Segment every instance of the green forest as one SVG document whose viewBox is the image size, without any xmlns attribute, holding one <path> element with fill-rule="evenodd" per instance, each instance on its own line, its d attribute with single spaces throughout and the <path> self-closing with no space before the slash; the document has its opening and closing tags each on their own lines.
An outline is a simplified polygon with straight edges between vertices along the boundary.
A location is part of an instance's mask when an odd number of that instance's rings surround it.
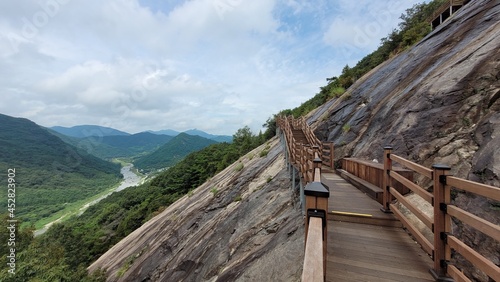
<svg viewBox="0 0 500 282">
<path fill-rule="evenodd" d="M 177 163 L 190 153 L 201 149 L 216 142 L 199 136 L 189 135 L 185 133 L 181 133 L 153 152 L 143 156 L 134 161 L 134 166 L 143 171 L 148 172 L 159 169 L 170 167 Z"/>
<path fill-rule="evenodd" d="M 62 139 L 65 142 L 72 145 L 80 150 L 98 157 L 105 160 L 111 160 L 116 158 L 131 159 L 145 155 L 152 152 L 171 140 L 174 138 L 171 136 L 165 135 L 161 135 L 145 132 L 129 135 L 101 136 L 90 136 L 82 138 L 78 138 L 64 135 L 60 133 L 50 130 L 50 132 Z"/>
<path fill-rule="evenodd" d="M 274 115 L 265 122 L 266 131 L 257 135 L 252 134 L 248 127 L 240 129 L 233 135 L 233 143 L 214 144 L 189 155 L 180 162 L 160 174 L 151 181 L 137 187 L 130 188 L 114 193 L 97 204 L 87 209 L 82 215 L 52 226 L 44 235 L 34 238 L 30 227 L 18 231 L 16 244 L 18 265 L 15 275 L 9 275 L 6 271 L 0 272 L 0 281 L 105 281 L 104 273 L 100 272 L 89 275 L 86 271 L 86 267 L 112 246 L 181 197 L 235 161 L 241 156 L 273 136 L 275 131 Z M 379 48 L 361 60 L 353 67 L 345 66 L 341 74 L 327 79 L 327 84 L 311 99 L 294 109 L 284 110 L 277 114 L 292 114 L 297 117 L 304 115 L 331 99 L 339 97 L 361 76 L 385 60 L 406 49 L 431 31 L 426 19 L 444 0 L 436 0 L 426 4 L 416 5 L 400 17 L 402 21 L 397 29 L 382 40 Z M 9 235 L 7 228 L 2 228 L 0 239 L 5 242 Z M 8 253 L 7 246 L 2 244 L 0 252 Z"/>
<path fill-rule="evenodd" d="M 16 173 L 15 181 L 16 187 L 21 188 L 16 190 L 16 197 L 23 199 L 22 204 L 16 205 L 16 216 L 22 218 L 25 223 L 33 223 L 58 211 L 64 209 L 65 203 L 72 203 L 95 195 L 119 183 L 121 177 L 119 164 L 115 164 L 105 161 L 81 151 L 63 141 L 29 120 L 0 115 L 0 170 L 5 180 L 9 168 L 15 169 Z M 6 203 L 7 189 L 0 193 L 0 200 Z"/>
</svg>

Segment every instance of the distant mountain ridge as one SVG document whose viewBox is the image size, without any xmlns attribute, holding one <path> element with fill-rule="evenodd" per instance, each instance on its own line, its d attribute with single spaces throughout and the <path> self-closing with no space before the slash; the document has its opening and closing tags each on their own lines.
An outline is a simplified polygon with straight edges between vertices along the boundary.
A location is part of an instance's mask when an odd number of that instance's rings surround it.
<svg viewBox="0 0 500 282">
<path fill-rule="evenodd" d="M 116 136 L 126 136 L 135 135 L 143 133 L 149 133 L 157 135 L 165 135 L 174 137 L 183 132 L 181 132 L 175 130 L 169 129 L 155 131 L 149 130 L 140 133 L 132 134 L 112 128 L 95 125 L 77 125 L 79 126 L 68 127 L 56 126 L 50 127 L 50 129 L 67 136 L 79 138 L 97 137 Z M 232 142 L 232 136 L 226 135 L 215 135 L 196 129 L 185 130 L 184 133 L 191 135 L 200 136 L 207 139 L 213 140 L 217 142 Z"/>
<path fill-rule="evenodd" d="M 195 135 L 200 136 L 207 139 L 213 140 L 217 142 L 232 142 L 232 136 L 220 135 L 213 135 L 200 130 L 195 129 L 191 129 L 184 132 L 185 133 L 191 135 Z"/>
<path fill-rule="evenodd" d="M 154 133 L 152 134 L 163 135 L 176 136 L 181 133 L 179 132 L 174 130 L 168 129 L 164 130 L 155 131 L 149 130 L 145 132 L 147 132 Z"/>
<path fill-rule="evenodd" d="M 80 138 L 84 138 L 94 136 L 110 136 L 119 135 L 124 136 L 131 135 L 130 133 L 124 132 L 113 128 L 100 126 L 96 125 L 80 125 L 76 126 L 70 127 L 55 126 L 49 128 L 57 132 L 68 136 Z"/>
</svg>

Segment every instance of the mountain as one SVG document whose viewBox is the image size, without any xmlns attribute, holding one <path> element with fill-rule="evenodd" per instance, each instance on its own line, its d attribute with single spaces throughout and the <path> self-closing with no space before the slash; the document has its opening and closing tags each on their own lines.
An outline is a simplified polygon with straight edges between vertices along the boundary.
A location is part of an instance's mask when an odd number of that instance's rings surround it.
<svg viewBox="0 0 500 282">
<path fill-rule="evenodd" d="M 232 136 L 222 135 L 213 135 L 200 130 L 195 129 L 191 129 L 183 132 L 189 135 L 198 136 L 208 139 L 213 140 L 220 143 L 224 142 L 228 142 L 228 143 L 232 142 Z M 146 131 L 154 134 L 165 135 L 176 136 L 181 133 L 174 130 L 168 129 L 167 130 L 153 131 Z"/>
<path fill-rule="evenodd" d="M 61 127 L 54 127 L 50 128 L 51 132 L 66 142 L 88 153 L 103 159 L 108 160 L 115 158 L 137 158 L 152 153 L 181 133 L 170 129 L 158 131 L 147 131 L 134 134 L 130 134 L 110 128 L 88 125 L 82 125 L 69 128 Z M 184 133 L 193 136 L 199 136 L 219 143 L 226 142 L 232 142 L 232 137 L 223 135 L 213 135 L 199 130 L 193 129 Z"/>
<path fill-rule="evenodd" d="M 142 132 L 131 135 L 125 136 L 104 136 L 100 141 L 104 144 L 117 148 L 123 149 L 129 152 L 129 154 L 135 155 L 142 154 L 153 151 L 157 149 L 162 145 L 172 140 L 173 136 L 163 135 L 159 135 L 147 132 Z"/>
<path fill-rule="evenodd" d="M 181 133 L 155 151 L 136 160 L 134 164 L 137 168 L 148 171 L 168 167 L 173 165 L 181 160 L 190 153 L 201 149 L 217 142 L 198 136 L 190 135 L 185 133 Z"/>
<path fill-rule="evenodd" d="M 98 137 L 107 136 L 120 135 L 125 136 L 131 134 L 121 131 L 112 128 L 94 125 L 78 125 L 80 126 L 66 127 L 58 126 L 50 127 L 50 129 L 65 135 L 73 137 L 82 138 L 93 136 L 100 136 Z"/>
<path fill-rule="evenodd" d="M 100 159 L 84 152 L 64 142 L 59 138 L 52 134 L 45 128 L 39 126 L 28 119 L 12 117 L 0 114 L 0 172 L 15 168 L 16 196 L 20 204 L 16 206 L 16 215 L 26 221 L 33 222 L 50 215 L 64 208 L 65 203 L 70 203 L 90 197 L 116 184 L 120 179 L 120 166 Z M 0 201 L 7 201 L 3 192 L 0 196 Z"/>
<path fill-rule="evenodd" d="M 217 142 L 232 142 L 232 136 L 220 135 L 213 135 L 200 130 L 195 129 L 191 129 L 183 132 L 190 135 L 199 136 L 200 136 L 207 139 L 213 140 Z"/>
<path fill-rule="evenodd" d="M 154 131 L 146 131 L 154 134 L 162 135 L 177 136 L 180 132 L 174 130 L 168 129 L 164 130 Z"/>
<path fill-rule="evenodd" d="M 135 134 L 129 135 L 96 136 L 92 136 L 84 138 L 79 138 L 63 135 L 54 131 L 50 131 L 52 133 L 60 138 L 64 141 L 88 153 L 103 159 L 108 160 L 115 158 L 133 158 L 150 153 L 157 149 L 162 145 L 169 141 L 174 137 L 166 135 L 159 135 L 147 132 L 143 132 Z"/>
</svg>

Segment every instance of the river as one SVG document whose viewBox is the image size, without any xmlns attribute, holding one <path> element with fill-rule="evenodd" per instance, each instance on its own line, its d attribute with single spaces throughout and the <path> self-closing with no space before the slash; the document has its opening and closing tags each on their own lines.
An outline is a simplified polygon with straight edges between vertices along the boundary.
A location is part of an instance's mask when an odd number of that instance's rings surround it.
<svg viewBox="0 0 500 282">
<path fill-rule="evenodd" d="M 133 172 L 133 164 L 127 164 L 121 168 L 121 172 L 123 176 L 123 180 L 117 188 L 110 192 L 94 200 L 83 205 L 79 210 L 79 215 L 83 213 L 88 207 L 97 203 L 103 199 L 107 197 L 114 192 L 120 191 L 132 186 L 136 186 L 137 185 L 142 184 L 145 178 L 139 176 Z M 70 215 L 70 212 L 57 219 L 47 224 L 41 229 L 35 231 L 33 236 L 37 236 L 46 232 L 49 227 L 55 223 L 59 222 L 66 217 Z"/>
</svg>

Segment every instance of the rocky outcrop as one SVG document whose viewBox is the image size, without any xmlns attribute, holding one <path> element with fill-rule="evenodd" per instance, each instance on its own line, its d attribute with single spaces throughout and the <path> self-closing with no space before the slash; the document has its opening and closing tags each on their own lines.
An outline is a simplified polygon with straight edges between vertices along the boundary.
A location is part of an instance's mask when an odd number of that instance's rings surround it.
<svg viewBox="0 0 500 282">
<path fill-rule="evenodd" d="M 302 215 L 297 203 L 296 192 L 292 191 L 289 175 L 285 168 L 285 162 L 282 152 L 282 148 L 276 138 L 272 141 L 254 150 L 195 190 L 172 205 L 125 238 L 107 252 L 88 268 L 91 272 L 99 268 L 106 270 L 109 281 L 298 281 L 301 275 L 304 249 L 304 236 Z M 259 157 L 262 150 L 270 150 L 266 157 Z"/>
<path fill-rule="evenodd" d="M 392 58 L 357 81 L 343 96 L 326 104 L 308 119 L 316 128 L 316 133 L 322 140 L 335 142 L 335 158 L 351 156 L 361 158 L 381 160 L 384 145 L 392 145 L 395 153 L 428 167 L 435 163 L 443 163 L 452 166 L 452 174 L 498 187 L 500 182 L 500 2 L 495 0 L 472 1 L 415 46 Z M 456 203 L 470 211 L 500 225 L 500 204 L 459 192 L 455 199 Z M 458 225 L 455 231 L 462 236 L 467 244 L 474 246 L 498 265 L 500 264 L 500 244 L 466 226 Z M 487 280 L 483 274 L 472 273 L 477 280 Z M 419 184 L 429 187 L 430 183 L 419 178 Z"/>
</svg>

